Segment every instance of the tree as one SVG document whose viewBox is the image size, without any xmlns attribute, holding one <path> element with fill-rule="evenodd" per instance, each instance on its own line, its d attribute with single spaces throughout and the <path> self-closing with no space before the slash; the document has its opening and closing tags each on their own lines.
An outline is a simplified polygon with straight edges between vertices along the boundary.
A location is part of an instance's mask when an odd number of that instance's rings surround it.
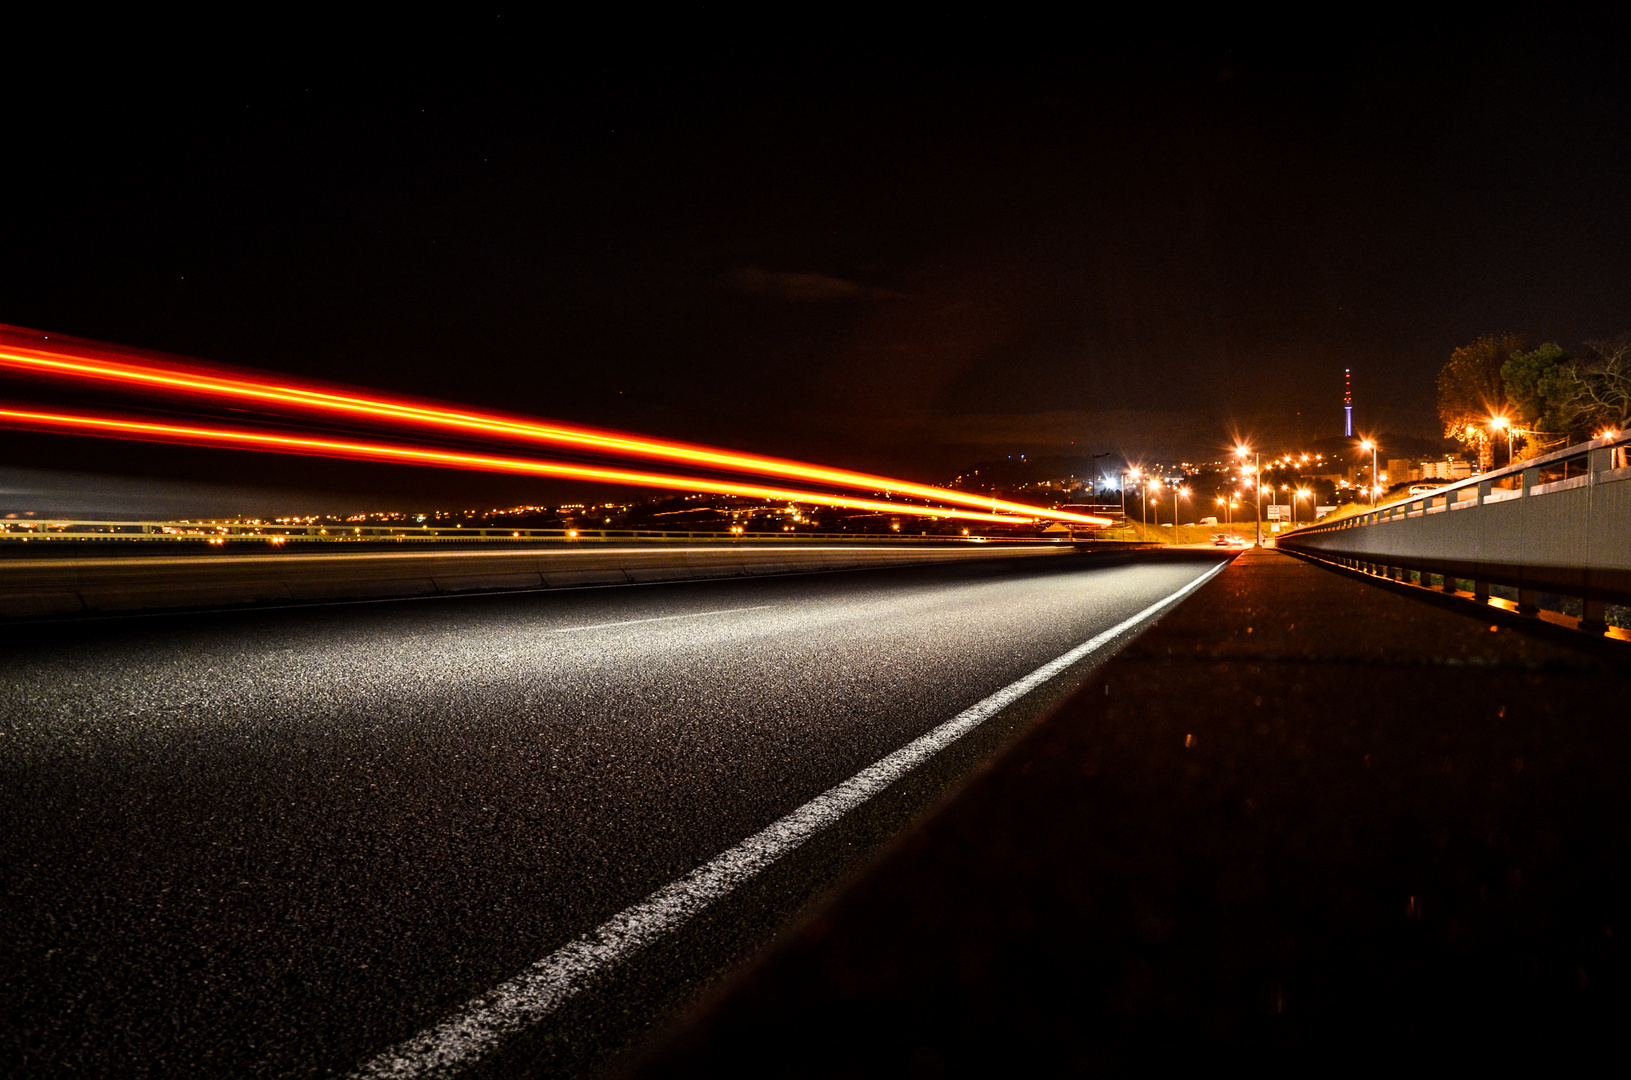
<svg viewBox="0 0 1631 1080">
<path fill-rule="evenodd" d="M 1519 335 L 1482 336 L 1469 345 L 1456 349 L 1438 376 L 1438 411 L 1447 437 L 1456 439 L 1469 449 L 1477 449 L 1481 461 L 1486 456 L 1489 418 L 1508 412 L 1508 399 L 1502 375 L 1502 366 L 1525 346 Z"/>
<path fill-rule="evenodd" d="M 1576 428 L 1586 435 L 1602 429 L 1623 430 L 1631 425 L 1631 332 L 1610 341 L 1588 342 L 1586 348 L 1588 355 L 1577 360 L 1565 370 L 1563 381 L 1571 406 L 1577 410 Z"/>
<path fill-rule="evenodd" d="M 1501 376 L 1511 409 L 1510 422 L 1541 436 L 1539 440 L 1523 438 L 1523 442 L 1543 442 L 1547 436 L 1571 436 L 1577 433 L 1582 409 L 1577 400 L 1579 396 L 1573 376 L 1573 358 L 1557 344 L 1546 343 L 1529 353 L 1514 352 L 1501 368 Z"/>
</svg>

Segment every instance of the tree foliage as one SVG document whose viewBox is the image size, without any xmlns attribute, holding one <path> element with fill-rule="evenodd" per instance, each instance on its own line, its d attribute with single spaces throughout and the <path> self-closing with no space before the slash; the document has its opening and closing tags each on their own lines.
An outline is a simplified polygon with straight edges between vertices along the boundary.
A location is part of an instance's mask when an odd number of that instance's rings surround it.
<svg viewBox="0 0 1631 1080">
<path fill-rule="evenodd" d="M 1557 344 L 1547 343 L 1526 354 L 1522 338 L 1514 334 L 1486 335 L 1454 352 L 1438 377 L 1438 409 L 1446 435 L 1479 452 L 1481 460 L 1488 445 L 1491 417 L 1505 416 L 1518 431 L 1515 446 L 1529 445 L 1531 452 L 1564 443 L 1582 441 L 1602 431 L 1631 429 L 1631 332 L 1610 341 L 1587 342 L 1583 356 L 1573 357 Z"/>
<path fill-rule="evenodd" d="M 1484 335 L 1469 345 L 1456 349 L 1438 376 L 1438 411 L 1447 437 L 1456 439 L 1469 448 L 1482 448 L 1488 433 L 1487 426 L 1490 416 L 1508 413 L 1508 396 L 1502 374 L 1503 367 L 1514 354 L 1522 351 L 1525 342 L 1518 334 Z"/>
<path fill-rule="evenodd" d="M 1541 433 L 1543 442 L 1546 435 L 1572 435 L 1580 422 L 1580 408 L 1573 374 L 1573 358 L 1557 344 L 1547 343 L 1528 353 L 1514 352 L 1502 366 L 1501 375 L 1510 408 L 1509 418 L 1514 425 Z"/>
</svg>

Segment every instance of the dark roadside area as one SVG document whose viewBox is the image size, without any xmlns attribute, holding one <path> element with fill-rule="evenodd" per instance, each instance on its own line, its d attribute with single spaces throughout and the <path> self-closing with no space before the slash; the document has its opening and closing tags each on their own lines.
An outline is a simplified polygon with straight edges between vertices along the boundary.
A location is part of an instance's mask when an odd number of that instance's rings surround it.
<svg viewBox="0 0 1631 1080">
<path fill-rule="evenodd" d="M 1235 1062 L 1352 1066 L 1571 1064 L 1618 1045 L 1631 994 L 1625 942 L 1631 887 L 1631 676 L 1612 643 L 1577 649 L 1568 640 L 1434 605 L 1276 553 L 1252 551 L 1142 637 L 854 882 L 792 930 L 626 1070 L 630 1076 L 924 1077 L 982 1075 L 1077 1075 Z"/>
</svg>

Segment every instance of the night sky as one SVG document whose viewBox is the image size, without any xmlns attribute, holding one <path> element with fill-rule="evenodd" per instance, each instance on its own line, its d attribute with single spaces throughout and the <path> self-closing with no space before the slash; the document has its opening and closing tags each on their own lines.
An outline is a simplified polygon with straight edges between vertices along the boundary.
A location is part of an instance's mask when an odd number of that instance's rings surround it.
<svg viewBox="0 0 1631 1080">
<path fill-rule="evenodd" d="M 1342 368 L 1350 366 L 1365 429 L 1436 437 L 1432 380 L 1454 346 L 1503 330 L 1571 346 L 1631 329 L 1631 75 L 1625 22 L 1479 21 L 1475 26 L 1390 19 L 1348 26 L 988 24 L 935 14 L 907 27 L 812 11 L 806 23 L 744 25 L 720 13 L 654 26 L 631 10 L 614 23 L 577 25 L 492 11 L 405 23 L 160 23 L 17 25 L 4 76 L 0 322 L 507 410 L 943 481 L 984 457 L 1116 451 L 1141 459 L 1217 458 L 1238 431 L 1271 448 L 1340 432 Z M 575 493 L 529 481 L 11 434 L 0 436 L 0 465 L 361 493 L 388 502 L 542 501 Z"/>
</svg>

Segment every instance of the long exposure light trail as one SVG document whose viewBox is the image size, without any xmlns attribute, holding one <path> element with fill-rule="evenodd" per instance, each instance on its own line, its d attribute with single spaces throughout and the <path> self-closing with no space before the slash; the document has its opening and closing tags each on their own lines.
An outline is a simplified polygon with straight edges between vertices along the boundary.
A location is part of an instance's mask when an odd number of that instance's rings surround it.
<svg viewBox="0 0 1631 1080">
<path fill-rule="evenodd" d="M 703 477 L 666 475 L 537 460 L 496 457 L 382 443 L 343 441 L 241 429 L 194 427 L 107 416 L 42 412 L 6 408 L 0 409 L 0 425 L 148 441 L 269 451 L 299 455 L 415 464 L 476 471 L 548 476 L 674 490 L 742 496 L 902 515 L 1023 525 L 1030 519 L 974 511 L 961 507 L 925 506 L 864 499 L 831 493 L 786 490 Z"/>
<path fill-rule="evenodd" d="M 408 425 L 581 448 L 609 454 L 647 458 L 863 490 L 887 492 L 1036 519 L 1050 519 L 1100 526 L 1112 524 L 1107 518 L 993 498 L 908 481 L 770 457 L 604 431 L 429 406 L 408 401 L 341 393 L 310 386 L 265 382 L 216 374 L 205 370 L 154 366 L 10 343 L 0 348 L 0 366 L 60 379 L 94 381 L 154 389 L 220 400 L 251 400 L 292 409 L 365 417 Z M 0 331 L 14 337 L 31 332 L 0 327 Z"/>
</svg>

